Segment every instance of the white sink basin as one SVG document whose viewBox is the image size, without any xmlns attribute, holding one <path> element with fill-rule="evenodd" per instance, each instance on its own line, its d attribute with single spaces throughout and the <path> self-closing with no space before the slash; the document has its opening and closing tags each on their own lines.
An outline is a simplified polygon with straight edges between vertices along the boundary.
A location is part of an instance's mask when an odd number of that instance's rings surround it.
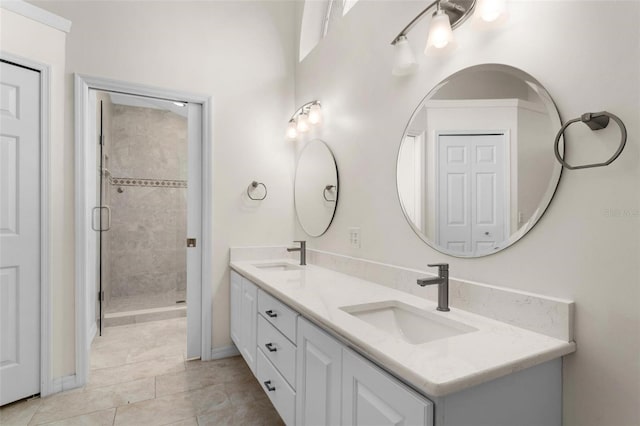
<svg viewBox="0 0 640 426">
<path fill-rule="evenodd" d="M 259 269 L 271 271 L 287 271 L 298 270 L 302 269 L 301 266 L 291 264 L 282 262 L 277 263 L 266 263 L 254 264 L 253 266 Z"/>
<path fill-rule="evenodd" d="M 342 307 L 341 309 L 359 319 L 411 344 L 415 345 L 477 331 L 477 329 L 462 323 L 446 318 L 446 313 L 438 313 L 421 310 L 398 301 L 387 301 L 382 302 Z"/>
</svg>

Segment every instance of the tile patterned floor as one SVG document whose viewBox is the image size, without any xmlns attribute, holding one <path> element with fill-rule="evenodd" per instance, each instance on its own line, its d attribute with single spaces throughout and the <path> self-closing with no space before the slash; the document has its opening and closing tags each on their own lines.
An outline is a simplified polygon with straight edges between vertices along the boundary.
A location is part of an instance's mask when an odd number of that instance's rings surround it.
<svg viewBox="0 0 640 426">
<path fill-rule="evenodd" d="M 282 421 L 241 357 L 236 357 L 207 362 L 185 360 L 186 334 L 186 317 L 124 326 L 106 328 L 104 336 L 96 338 L 92 346 L 90 380 L 84 388 L 72 390 L 45 398 L 19 402 L 0 408 L 0 425 L 8 425 L 136 425 L 283 425 Z"/>
</svg>

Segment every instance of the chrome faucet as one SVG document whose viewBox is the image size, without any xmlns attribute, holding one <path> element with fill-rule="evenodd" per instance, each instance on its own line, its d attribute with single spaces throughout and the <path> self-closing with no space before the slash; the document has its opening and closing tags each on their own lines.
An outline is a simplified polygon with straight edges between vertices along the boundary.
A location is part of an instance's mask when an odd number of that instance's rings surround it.
<svg viewBox="0 0 640 426">
<path fill-rule="evenodd" d="M 429 267 L 439 267 L 439 276 L 436 278 L 426 278 L 417 280 L 417 284 L 423 287 L 427 285 L 431 285 L 438 284 L 438 304 L 437 311 L 450 311 L 448 304 L 449 294 L 449 265 L 445 263 L 440 264 L 428 264 Z"/>
<path fill-rule="evenodd" d="M 306 265 L 306 241 L 302 240 L 297 240 L 299 241 L 293 241 L 299 243 L 300 243 L 300 247 L 291 248 L 287 248 L 288 253 L 289 252 L 293 252 L 298 251 L 300 252 L 300 265 Z"/>
</svg>

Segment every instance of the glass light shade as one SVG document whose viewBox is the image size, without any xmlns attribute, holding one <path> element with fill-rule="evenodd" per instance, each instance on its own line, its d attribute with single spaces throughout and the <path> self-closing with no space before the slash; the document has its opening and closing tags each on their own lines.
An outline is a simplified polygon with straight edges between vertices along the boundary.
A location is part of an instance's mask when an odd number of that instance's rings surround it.
<svg viewBox="0 0 640 426">
<path fill-rule="evenodd" d="M 394 46 L 394 65 L 391 73 L 395 76 L 401 76 L 408 75 L 414 72 L 418 67 L 414 53 L 408 41 L 406 36 L 399 37 Z"/>
<path fill-rule="evenodd" d="M 315 103 L 310 106 L 310 107 L 308 115 L 308 121 L 313 125 L 315 125 L 321 123 L 322 119 L 322 111 L 321 106 L 319 103 Z"/>
<path fill-rule="evenodd" d="M 296 123 L 297 123 L 296 129 L 297 127 L 297 131 L 303 133 L 308 131 L 310 127 L 307 113 L 303 112 L 297 117 Z"/>
<path fill-rule="evenodd" d="M 474 17 L 474 25 L 479 28 L 486 29 L 497 27 L 504 23 L 508 17 L 508 13 L 506 4 L 506 0 L 478 0 L 475 8 Z"/>
<path fill-rule="evenodd" d="M 294 139 L 297 137 L 298 131 L 297 133 L 297 128 L 295 120 L 291 119 L 288 124 L 286 135 L 289 139 Z"/>
<path fill-rule="evenodd" d="M 453 50 L 457 47 L 451 26 L 449 16 L 443 11 L 439 9 L 434 15 L 430 23 L 429 31 L 425 50 L 425 54 L 429 56 L 443 54 L 447 53 Z"/>
</svg>

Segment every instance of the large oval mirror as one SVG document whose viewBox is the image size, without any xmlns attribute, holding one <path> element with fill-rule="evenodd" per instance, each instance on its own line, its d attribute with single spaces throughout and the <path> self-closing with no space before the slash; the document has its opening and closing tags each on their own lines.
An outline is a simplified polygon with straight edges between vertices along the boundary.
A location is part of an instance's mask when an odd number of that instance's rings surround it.
<svg viewBox="0 0 640 426">
<path fill-rule="evenodd" d="M 302 228 L 309 236 L 318 237 L 325 233 L 333 220 L 338 200 L 338 174 L 336 162 L 328 146 L 322 140 L 314 139 L 304 147 L 298 159 L 294 187 L 294 198 L 297 217 Z"/>
<path fill-rule="evenodd" d="M 414 230 L 428 245 L 444 253 L 459 257 L 476 257 L 488 255 L 506 248 L 521 238 L 536 224 L 550 203 L 563 170 L 554 157 L 553 142 L 561 123 L 555 104 L 543 86 L 527 73 L 506 65 L 484 64 L 462 70 L 441 81 L 420 103 L 410 119 L 402 137 L 397 160 L 397 190 L 404 214 Z"/>
</svg>

